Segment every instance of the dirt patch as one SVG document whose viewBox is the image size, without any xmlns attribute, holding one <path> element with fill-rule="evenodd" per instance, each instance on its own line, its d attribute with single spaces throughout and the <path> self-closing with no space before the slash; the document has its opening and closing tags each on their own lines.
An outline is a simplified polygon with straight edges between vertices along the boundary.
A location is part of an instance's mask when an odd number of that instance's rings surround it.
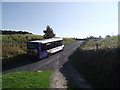
<svg viewBox="0 0 120 90">
<path fill-rule="evenodd" d="M 67 88 L 67 81 L 65 77 L 63 75 L 59 70 L 55 70 L 53 74 L 52 73 L 50 80 L 51 78 L 51 83 L 50 88 Z"/>
</svg>

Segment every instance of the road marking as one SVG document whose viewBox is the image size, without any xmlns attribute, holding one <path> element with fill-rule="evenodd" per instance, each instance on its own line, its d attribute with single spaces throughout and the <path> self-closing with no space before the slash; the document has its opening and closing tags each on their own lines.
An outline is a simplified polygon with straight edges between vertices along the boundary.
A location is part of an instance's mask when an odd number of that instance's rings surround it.
<svg viewBox="0 0 120 90">
<path fill-rule="evenodd" d="M 57 66 L 59 64 L 58 60 L 57 62 Z"/>
<path fill-rule="evenodd" d="M 60 56 L 57 56 L 57 60 L 59 57 Z"/>
</svg>

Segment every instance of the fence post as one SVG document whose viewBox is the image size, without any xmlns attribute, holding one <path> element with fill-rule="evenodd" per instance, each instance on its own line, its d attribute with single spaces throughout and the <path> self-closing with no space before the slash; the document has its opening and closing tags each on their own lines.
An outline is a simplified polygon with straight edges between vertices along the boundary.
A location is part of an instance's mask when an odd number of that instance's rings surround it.
<svg viewBox="0 0 120 90">
<path fill-rule="evenodd" d="M 96 48 L 98 51 L 98 44 L 96 44 Z"/>
</svg>

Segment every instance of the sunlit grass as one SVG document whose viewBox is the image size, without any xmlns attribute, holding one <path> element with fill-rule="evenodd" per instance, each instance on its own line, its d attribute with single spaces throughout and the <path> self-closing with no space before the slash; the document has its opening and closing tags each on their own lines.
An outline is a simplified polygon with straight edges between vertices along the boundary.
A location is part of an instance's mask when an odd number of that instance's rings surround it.
<svg viewBox="0 0 120 90">
<path fill-rule="evenodd" d="M 75 42 L 75 40 L 71 38 L 63 38 L 64 44 L 65 45 L 70 44 Z"/>
<path fill-rule="evenodd" d="M 23 35 L 25 34 L 20 35 L 22 34 L 16 34 L 12 35 L 2 35 L 2 57 L 3 59 L 13 57 L 20 54 L 25 54 L 27 50 L 27 46 L 26 45 L 27 41 L 35 40 L 39 40 L 43 39 L 43 37 L 39 35 L 33 35 L 29 34 Z"/>
<path fill-rule="evenodd" d="M 2 88 L 49 88 L 50 84 L 50 77 L 52 73 L 52 71 L 44 71 L 40 72 L 17 72 L 6 74 L 2 76 Z"/>
<path fill-rule="evenodd" d="M 85 46 L 82 47 L 82 49 L 87 50 L 92 50 L 96 49 L 96 44 L 98 44 L 99 49 L 104 49 L 115 48 L 120 47 L 119 45 L 120 41 L 119 43 L 118 41 L 120 37 L 119 35 L 119 37 L 117 36 L 112 36 L 114 37 L 110 37 L 101 39 L 93 39 L 88 41 Z"/>
</svg>

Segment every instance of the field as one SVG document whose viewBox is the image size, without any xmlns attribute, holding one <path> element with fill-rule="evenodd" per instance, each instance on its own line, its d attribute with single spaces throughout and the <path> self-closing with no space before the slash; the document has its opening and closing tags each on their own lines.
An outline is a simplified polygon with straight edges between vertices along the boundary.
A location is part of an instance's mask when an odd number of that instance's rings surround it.
<svg viewBox="0 0 120 90">
<path fill-rule="evenodd" d="M 120 82 L 120 56 L 120 48 L 118 44 L 118 38 L 119 37 L 115 36 L 113 37 L 112 37 L 101 39 L 90 40 L 88 41 L 83 45 L 76 50 L 70 57 L 71 61 L 74 66 L 84 77 L 94 88 L 119 88 Z M 96 49 L 96 42 L 99 46 L 97 51 Z"/>
<path fill-rule="evenodd" d="M 3 90 L 5 88 L 49 88 L 50 82 L 50 77 L 52 73 L 52 71 L 48 71 L 36 72 L 31 72 L 25 71 L 27 72 L 16 72 L 7 74 L 2 76 L 2 82 L 3 80 L 2 85 Z"/>
</svg>

